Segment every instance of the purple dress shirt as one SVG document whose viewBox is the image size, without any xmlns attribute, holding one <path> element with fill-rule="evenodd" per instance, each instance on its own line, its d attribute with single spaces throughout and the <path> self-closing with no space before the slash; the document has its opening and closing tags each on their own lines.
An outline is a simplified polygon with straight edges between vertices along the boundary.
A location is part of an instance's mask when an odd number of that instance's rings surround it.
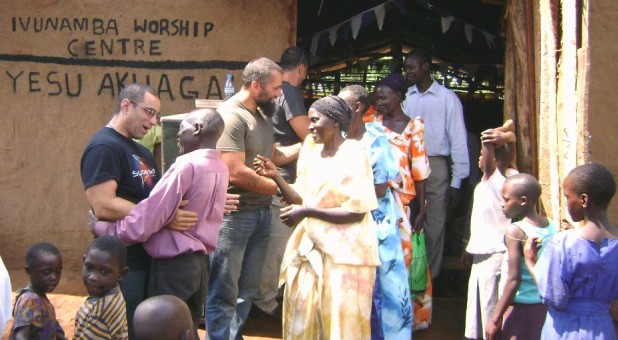
<svg viewBox="0 0 618 340">
<path fill-rule="evenodd" d="M 152 190 L 149 197 L 140 202 L 125 218 L 114 222 L 98 221 L 94 229 L 97 235 L 110 235 L 118 237 L 126 244 L 143 243 L 145 250 L 154 258 L 171 258 L 185 253 L 198 252 L 210 253 L 215 249 L 223 217 L 229 177 L 228 167 L 220 158 L 220 152 L 213 149 L 199 149 L 179 157 Z M 165 228 L 173 219 L 177 208 L 183 198 L 190 202 L 182 209 L 195 211 L 198 215 L 197 225 L 188 230 L 180 232 Z"/>
</svg>

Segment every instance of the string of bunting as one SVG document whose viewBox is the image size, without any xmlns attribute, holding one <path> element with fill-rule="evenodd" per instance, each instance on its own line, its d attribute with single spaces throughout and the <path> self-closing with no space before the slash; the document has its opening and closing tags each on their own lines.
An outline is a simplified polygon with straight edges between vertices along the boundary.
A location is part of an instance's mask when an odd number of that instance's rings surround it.
<svg viewBox="0 0 618 340">
<path fill-rule="evenodd" d="M 475 32 L 480 32 L 484 38 L 489 48 L 493 50 L 496 46 L 496 40 L 499 38 L 493 34 L 453 16 L 448 13 L 448 10 L 435 5 L 434 5 L 432 0 L 418 0 L 418 3 L 430 10 L 438 12 L 441 17 L 441 21 L 442 35 L 449 31 L 449 30 L 454 22 L 459 29 L 463 26 L 463 31 L 467 41 L 471 46 Z"/>
<path fill-rule="evenodd" d="M 450 28 L 454 21 L 463 26 L 464 33 L 467 40 L 469 44 L 472 44 L 474 34 L 472 32 L 476 31 L 480 32 L 483 36 L 487 44 L 490 49 L 494 49 L 496 45 L 496 37 L 494 34 L 490 33 L 472 25 L 452 16 L 441 16 L 441 22 L 442 34 L 445 34 Z"/>
<path fill-rule="evenodd" d="M 454 22 L 456 27 L 463 27 L 463 32 L 469 45 L 472 45 L 472 41 L 474 37 L 474 32 L 480 32 L 483 36 L 487 45 L 490 49 L 494 49 L 496 46 L 496 41 L 497 37 L 493 34 L 455 17 L 448 12 L 448 9 L 441 8 L 441 6 L 434 4 L 432 0 L 417 0 L 418 4 L 432 11 L 440 12 L 440 23 L 442 27 L 442 34 L 445 34 L 451 27 Z"/>
<path fill-rule="evenodd" d="M 323 45 L 328 40 L 333 47 L 338 39 L 338 32 L 341 27 L 345 38 L 351 30 L 352 39 L 356 40 L 361 27 L 367 25 L 375 19 L 379 30 L 382 30 L 386 12 L 386 5 L 392 2 L 402 14 L 405 14 L 405 9 L 404 0 L 388 0 L 383 3 L 374 7 L 357 14 L 346 20 L 314 34 L 311 40 L 310 51 L 312 55 L 317 55 L 319 45 Z M 463 26 L 463 32 L 469 44 L 471 45 L 474 37 L 474 32 L 479 32 L 484 38 L 489 48 L 494 50 L 498 37 L 493 34 L 446 13 L 437 8 L 428 1 L 424 3 L 428 9 L 440 12 L 442 34 L 446 34 L 453 25 L 453 22 L 460 30 Z"/>
<path fill-rule="evenodd" d="M 403 15 L 405 12 L 405 8 L 403 0 L 388 0 L 381 4 L 357 14 L 348 19 L 319 32 L 315 33 L 312 37 L 310 51 L 312 55 L 317 55 L 318 45 L 320 41 L 324 39 L 323 37 L 328 36 L 331 46 L 334 46 L 338 38 L 338 31 L 341 27 L 346 32 L 351 31 L 353 39 L 356 40 L 361 27 L 374 20 L 375 18 L 379 30 L 381 31 L 383 26 L 386 11 L 385 8 L 386 4 L 393 3 Z"/>
</svg>

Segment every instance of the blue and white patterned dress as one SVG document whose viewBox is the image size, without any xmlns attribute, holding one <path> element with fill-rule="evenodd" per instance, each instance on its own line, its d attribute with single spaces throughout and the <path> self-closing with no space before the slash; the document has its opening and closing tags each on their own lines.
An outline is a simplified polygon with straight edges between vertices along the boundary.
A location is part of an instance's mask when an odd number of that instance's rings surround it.
<svg viewBox="0 0 618 340">
<path fill-rule="evenodd" d="M 378 227 L 377 232 L 379 257 L 382 265 L 378 267 L 374 292 L 371 326 L 373 339 L 412 339 L 412 312 L 407 270 L 405 264 L 398 224 L 400 212 L 390 187 L 383 198 L 378 198 L 378 209 L 372 211 L 372 216 Z M 366 131 L 363 137 L 363 142 L 369 155 L 374 177 L 374 184 L 386 183 L 399 175 L 398 164 L 395 160 L 383 129 L 380 125 L 369 123 L 366 127 Z"/>
</svg>

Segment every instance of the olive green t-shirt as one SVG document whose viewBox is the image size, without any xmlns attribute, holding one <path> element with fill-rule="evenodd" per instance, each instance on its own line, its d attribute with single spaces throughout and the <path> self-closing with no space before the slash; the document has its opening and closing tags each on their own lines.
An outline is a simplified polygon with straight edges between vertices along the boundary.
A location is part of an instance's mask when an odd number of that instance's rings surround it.
<svg viewBox="0 0 618 340">
<path fill-rule="evenodd" d="M 259 108 L 257 112 L 252 112 L 245 106 L 236 97 L 232 97 L 220 105 L 217 110 L 222 117 L 225 123 L 225 129 L 217 144 L 217 149 L 223 152 L 245 152 L 245 165 L 253 170 L 253 159 L 259 154 L 269 158 L 272 158 L 272 147 L 274 142 L 273 131 L 273 124 L 271 118 L 266 116 Z M 228 193 L 236 194 L 240 194 L 240 202 L 238 208 L 239 211 L 244 211 L 251 210 L 271 205 L 271 195 L 267 195 L 253 192 L 247 190 L 239 187 L 230 182 Z"/>
</svg>

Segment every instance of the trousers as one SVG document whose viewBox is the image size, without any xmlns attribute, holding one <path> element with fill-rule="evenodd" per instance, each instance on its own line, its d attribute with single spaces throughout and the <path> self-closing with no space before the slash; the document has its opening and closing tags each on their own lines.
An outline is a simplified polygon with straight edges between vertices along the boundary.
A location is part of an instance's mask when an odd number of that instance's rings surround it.
<svg viewBox="0 0 618 340">
<path fill-rule="evenodd" d="M 448 164 L 447 157 L 428 157 L 431 173 L 426 184 L 426 199 L 427 203 L 426 214 L 426 219 L 424 223 L 425 236 L 428 261 L 432 278 L 436 278 L 439 275 L 443 256 L 445 231 L 445 225 L 447 213 L 447 208 L 446 204 L 449 187 L 449 179 Z"/>
<path fill-rule="evenodd" d="M 210 273 L 209 277 L 206 307 L 206 314 L 207 334 L 210 339 L 242 339 L 242 331 L 247 320 L 253 299 L 258 292 L 264 260 L 269 241 L 271 221 L 271 207 L 267 206 L 253 210 L 233 212 L 224 216 L 222 227 L 220 231 L 216 250 L 210 254 Z"/>
<path fill-rule="evenodd" d="M 277 298 L 279 295 L 279 289 L 278 285 L 279 281 L 281 264 L 286 245 L 293 229 L 284 224 L 279 217 L 281 213 L 280 210 L 282 204 L 279 203 L 279 198 L 275 196 L 271 208 L 271 226 L 269 243 L 263 266 L 259 292 L 252 303 L 262 310 L 268 313 L 272 313 L 278 306 Z"/>
</svg>

